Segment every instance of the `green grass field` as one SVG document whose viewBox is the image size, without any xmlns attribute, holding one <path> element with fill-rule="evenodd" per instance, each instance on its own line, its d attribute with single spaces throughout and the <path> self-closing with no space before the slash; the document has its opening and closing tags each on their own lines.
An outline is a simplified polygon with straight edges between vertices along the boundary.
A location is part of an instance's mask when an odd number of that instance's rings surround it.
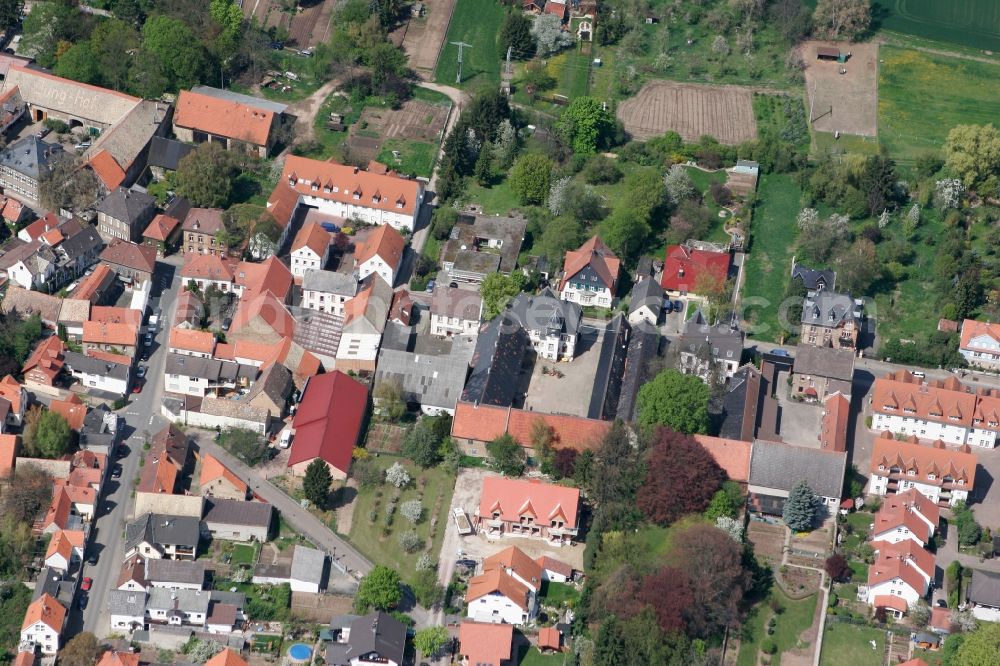
<svg viewBox="0 0 1000 666">
<path fill-rule="evenodd" d="M 439 84 L 456 85 L 458 47 L 451 42 L 463 42 L 472 46 L 463 50 L 462 87 L 486 84 L 499 85 L 501 60 L 497 52 L 497 37 L 503 20 L 504 10 L 502 5 L 492 0 L 457 0 L 447 34 L 445 44 L 440 53 L 434 78 Z"/>
<path fill-rule="evenodd" d="M 560 606 L 567 602 L 576 603 L 580 596 L 580 594 L 574 586 L 566 583 L 550 582 L 544 581 L 541 596 L 545 601 L 547 605 L 556 606 Z"/>
<path fill-rule="evenodd" d="M 923 152 L 940 150 L 950 129 L 956 125 L 996 123 L 1000 115 L 1000 66 L 970 60 L 934 55 L 909 49 L 884 47 L 880 49 L 878 131 L 880 140 L 888 149 L 891 156 L 904 164 Z"/>
<path fill-rule="evenodd" d="M 369 487 L 361 488 L 356 501 L 349 539 L 363 554 L 377 564 L 382 564 L 397 570 L 404 582 L 411 582 L 416 575 L 415 565 L 422 550 L 408 555 L 400 548 L 397 538 L 400 533 L 413 529 L 426 541 L 430 539 L 431 514 L 440 496 L 437 530 L 429 551 L 435 559 L 440 550 L 450 509 L 455 477 L 441 468 L 422 470 L 406 459 L 384 455 L 377 459 L 380 468 L 386 469 L 396 462 L 403 464 L 413 480 L 402 492 L 388 535 L 383 536 L 382 530 L 385 524 L 385 507 L 395 493 L 395 488 L 386 484 L 375 488 Z M 399 509 L 403 502 L 417 498 L 421 491 L 419 484 L 420 478 L 426 481 L 423 492 L 424 519 L 414 527 L 400 514 Z M 374 525 L 368 516 L 375 511 Z"/>
<path fill-rule="evenodd" d="M 437 145 L 420 141 L 409 141 L 398 139 L 386 140 L 376 158 L 379 161 L 390 166 L 402 174 L 407 175 L 430 177 L 437 157 Z M 393 149 L 400 152 L 400 158 L 393 157 Z"/>
<path fill-rule="evenodd" d="M 770 663 L 775 666 L 779 665 L 781 653 L 790 650 L 808 648 L 808 643 L 800 643 L 799 636 L 812 625 L 818 596 L 814 595 L 801 600 L 794 600 L 788 597 L 775 586 L 767 601 L 776 598 L 784 609 L 782 613 L 775 615 L 767 603 L 758 604 L 744 626 L 744 638 L 741 643 L 736 666 L 755 666 L 760 646 L 766 638 L 770 638 L 774 643 L 777 650 Z M 774 633 L 768 637 L 765 624 L 771 616 L 775 617 Z"/>
<path fill-rule="evenodd" d="M 994 0 L 873 0 L 873 13 L 877 18 L 877 28 L 979 49 L 990 50 L 1000 50 L 1000 4 Z"/>
<path fill-rule="evenodd" d="M 790 175 L 777 175 L 770 174 L 762 177 L 758 190 L 758 199 L 751 225 L 751 244 L 745 267 L 745 284 L 742 291 L 743 317 L 752 323 L 749 332 L 757 339 L 775 342 L 783 332 L 778 323 L 778 309 L 790 275 L 793 247 L 798 233 L 796 217 L 800 209 L 800 190 Z"/>
<path fill-rule="evenodd" d="M 885 631 L 863 626 L 828 620 L 823 640 L 820 666 L 840 666 L 847 663 L 853 666 L 882 666 L 885 642 Z M 877 643 L 874 651 L 870 643 L 873 639 Z"/>
<path fill-rule="evenodd" d="M 537 647 L 531 646 L 520 646 L 516 662 L 518 666 L 559 666 L 570 662 L 567 653 L 546 655 L 541 654 Z"/>
</svg>

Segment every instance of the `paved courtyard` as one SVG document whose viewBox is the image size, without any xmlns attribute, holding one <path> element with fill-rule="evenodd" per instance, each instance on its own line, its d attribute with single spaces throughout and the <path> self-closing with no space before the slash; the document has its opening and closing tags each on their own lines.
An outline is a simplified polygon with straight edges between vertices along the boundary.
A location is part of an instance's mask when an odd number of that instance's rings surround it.
<svg viewBox="0 0 1000 666">
<path fill-rule="evenodd" d="M 556 363 L 539 357 L 535 360 L 525 395 L 525 409 L 548 413 L 557 413 L 587 416 L 593 391 L 604 334 L 603 330 L 588 329 L 580 335 L 578 346 L 582 351 L 573 361 Z M 557 372 L 563 375 L 544 374 L 546 369 L 550 372 Z"/>
<path fill-rule="evenodd" d="M 779 434 L 784 442 L 798 446 L 820 449 L 819 435 L 823 411 L 822 405 L 818 404 L 798 402 L 789 397 L 788 372 L 780 372 L 776 382 L 776 396 L 781 410 L 780 415 Z"/>
</svg>

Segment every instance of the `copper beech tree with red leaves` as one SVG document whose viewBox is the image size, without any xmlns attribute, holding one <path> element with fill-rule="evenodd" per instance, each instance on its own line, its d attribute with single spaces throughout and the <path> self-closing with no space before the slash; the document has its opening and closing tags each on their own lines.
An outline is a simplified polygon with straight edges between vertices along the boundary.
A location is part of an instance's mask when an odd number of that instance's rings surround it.
<svg viewBox="0 0 1000 666">
<path fill-rule="evenodd" d="M 688 575 L 681 570 L 668 566 L 644 577 L 636 598 L 640 605 L 647 605 L 652 608 L 661 629 L 667 633 L 684 633 L 687 627 L 685 613 L 695 601 Z"/>
<path fill-rule="evenodd" d="M 645 483 L 638 489 L 637 504 L 650 521 L 662 525 L 667 525 L 687 514 L 703 511 L 726 478 L 725 474 L 705 448 L 690 436 L 662 427 L 657 430 L 655 442 L 647 455 Z"/>
<path fill-rule="evenodd" d="M 674 537 L 667 562 L 684 573 L 690 585 L 691 603 L 687 604 L 684 617 L 687 623 L 687 635 L 694 637 L 706 637 L 715 635 L 738 621 L 740 605 L 744 594 L 751 584 L 751 578 L 742 566 L 742 554 L 740 546 L 722 530 L 708 525 L 696 524 L 680 532 Z"/>
</svg>

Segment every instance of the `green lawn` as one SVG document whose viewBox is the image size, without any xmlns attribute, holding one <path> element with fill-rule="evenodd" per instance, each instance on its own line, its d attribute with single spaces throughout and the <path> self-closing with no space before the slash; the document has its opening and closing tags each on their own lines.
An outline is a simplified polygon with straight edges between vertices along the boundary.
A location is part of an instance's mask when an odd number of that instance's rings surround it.
<svg viewBox="0 0 1000 666">
<path fill-rule="evenodd" d="M 518 666 L 559 666 L 568 663 L 568 657 L 565 653 L 561 654 L 543 655 L 535 646 L 522 646 L 519 650 L 518 658 L 517 662 Z"/>
<path fill-rule="evenodd" d="M 1000 50 L 1000 4 L 994 0 L 873 0 L 873 13 L 881 16 L 879 28 L 934 40 L 953 43 L 977 49 Z"/>
<path fill-rule="evenodd" d="M 230 564 L 235 565 L 254 565 L 257 559 L 258 549 L 257 545 L 245 544 L 235 544 L 232 549 L 232 554 Z"/>
<path fill-rule="evenodd" d="M 778 311 L 790 275 L 793 246 L 797 237 L 796 217 L 800 209 L 800 191 L 791 175 L 768 174 L 762 177 L 758 189 L 758 200 L 752 219 L 750 252 L 746 259 L 744 285 L 742 292 L 743 315 L 751 324 L 749 333 L 758 339 L 773 342 L 788 333 L 779 326 Z"/>
<path fill-rule="evenodd" d="M 812 153 L 817 154 L 827 152 L 835 154 L 855 153 L 865 155 L 874 155 L 879 153 L 879 144 L 876 138 L 842 134 L 838 140 L 833 133 L 814 131 L 812 135 Z"/>
<path fill-rule="evenodd" d="M 548 605 L 557 606 L 561 606 L 567 602 L 574 604 L 579 598 L 580 594 L 574 586 L 570 584 L 554 582 L 543 581 L 542 590 L 540 596 L 545 600 Z"/>
<path fill-rule="evenodd" d="M 778 649 L 771 661 L 771 665 L 778 666 L 781 653 L 789 650 L 805 648 L 808 644 L 800 644 L 799 636 L 812 625 L 818 595 L 813 595 L 801 600 L 794 600 L 786 596 L 776 585 L 766 600 L 755 606 L 744 625 L 737 666 L 755 666 L 759 649 L 765 638 L 770 638 Z M 769 604 L 771 599 L 777 599 L 784 609 L 780 614 L 775 615 Z M 766 626 L 771 616 L 775 617 L 774 633 L 768 637 Z"/>
<path fill-rule="evenodd" d="M 566 52 L 559 57 L 566 57 L 559 77 L 556 92 L 567 97 L 571 100 L 577 97 L 587 95 L 589 88 L 589 78 L 591 58 L 582 52 L 582 45 L 578 45 L 573 49 Z"/>
<path fill-rule="evenodd" d="M 845 664 L 852 666 L 882 666 L 885 644 L 885 631 L 865 626 L 827 620 L 819 666 L 841 666 Z M 876 641 L 876 649 L 872 650 L 870 643 L 872 640 Z"/>
<path fill-rule="evenodd" d="M 506 179 L 487 188 L 483 187 L 470 178 L 460 200 L 464 203 L 475 203 L 481 205 L 485 214 L 491 215 L 498 214 L 507 214 L 510 210 L 520 207 L 520 201 L 511 189 L 509 183 Z"/>
<path fill-rule="evenodd" d="M 924 152 L 939 151 L 950 129 L 956 125 L 966 123 L 985 124 L 1000 119 L 1000 66 L 958 58 L 934 55 L 914 50 L 885 46 L 880 49 L 879 88 L 879 139 L 888 149 L 891 156 L 905 163 Z"/>
<path fill-rule="evenodd" d="M 436 160 L 438 145 L 415 140 L 411 141 L 400 139 L 390 139 L 383 142 L 381 149 L 376 158 L 379 161 L 390 166 L 402 174 L 416 176 L 430 177 Z M 400 155 L 399 159 L 394 156 L 393 151 L 398 151 Z"/>
<path fill-rule="evenodd" d="M 463 42 L 472 46 L 463 50 L 463 61 L 461 86 L 472 86 L 484 84 L 499 85 L 501 60 L 497 51 L 497 37 L 503 20 L 504 12 L 502 4 L 491 0 L 457 0 L 446 37 L 446 42 L 440 53 L 435 74 L 436 82 L 456 86 L 458 47 L 452 42 Z"/>
<path fill-rule="evenodd" d="M 431 512 L 440 498 L 437 529 L 429 551 L 436 562 L 449 514 L 455 478 L 441 468 L 421 469 L 406 459 L 383 455 L 376 460 L 381 469 L 386 469 L 396 462 L 402 463 L 412 477 L 411 482 L 401 494 L 389 533 L 383 537 L 386 513 L 385 508 L 397 489 L 385 483 L 377 488 L 368 487 L 361 488 L 355 502 L 353 518 L 349 539 L 363 554 L 377 564 L 382 564 L 397 570 L 405 583 L 414 580 L 416 563 L 421 551 L 410 554 L 404 553 L 397 540 L 399 534 L 414 529 L 421 538 L 427 541 L 430 534 Z M 414 527 L 400 514 L 399 509 L 403 502 L 418 498 L 422 491 L 425 518 Z M 374 525 L 370 520 L 371 511 L 375 512 Z"/>
</svg>

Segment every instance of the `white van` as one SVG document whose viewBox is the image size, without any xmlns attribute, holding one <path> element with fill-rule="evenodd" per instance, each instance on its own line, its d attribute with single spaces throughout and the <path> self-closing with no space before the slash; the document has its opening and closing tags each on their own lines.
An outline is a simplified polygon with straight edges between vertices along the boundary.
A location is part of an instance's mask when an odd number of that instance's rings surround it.
<svg viewBox="0 0 1000 666">
<path fill-rule="evenodd" d="M 279 447 L 284 449 L 289 447 L 293 436 L 293 430 L 289 429 L 284 429 L 281 433 L 279 440 Z"/>
</svg>

